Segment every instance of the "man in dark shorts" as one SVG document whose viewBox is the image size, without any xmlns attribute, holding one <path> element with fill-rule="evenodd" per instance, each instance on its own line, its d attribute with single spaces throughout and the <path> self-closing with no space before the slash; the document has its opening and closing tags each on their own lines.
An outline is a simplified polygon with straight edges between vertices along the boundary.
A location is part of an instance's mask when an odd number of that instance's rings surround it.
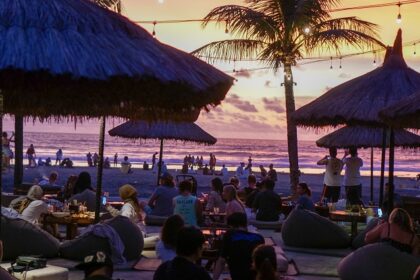
<svg viewBox="0 0 420 280">
<path fill-rule="evenodd" d="M 164 263 L 159 266 L 154 275 L 153 279 L 156 280 L 211 280 L 210 276 L 204 268 L 196 264 L 200 259 L 203 249 L 203 245 L 205 241 L 204 237 L 201 231 L 193 227 L 186 227 L 179 230 L 176 246 L 176 252 L 177 256 L 172 260 Z"/>
<path fill-rule="evenodd" d="M 337 159 L 337 148 L 329 148 L 329 156 L 326 156 L 317 162 L 317 165 L 325 165 L 326 169 L 324 177 L 324 188 L 321 197 L 321 201 L 326 198 L 330 202 L 337 202 L 340 196 L 341 182 L 341 172 L 343 168 L 343 162 L 339 159 Z"/>
<path fill-rule="evenodd" d="M 227 223 L 232 229 L 229 230 L 224 234 L 220 256 L 217 261 L 213 273 L 213 279 L 218 280 L 225 267 L 225 263 L 227 263 L 229 268 L 230 274 L 232 280 L 254 280 L 256 275 L 252 268 L 252 251 L 259 245 L 265 243 L 264 239 L 260 234 L 252 233 L 247 231 L 247 219 L 246 214 L 237 212 L 230 215 L 227 219 Z"/>
</svg>

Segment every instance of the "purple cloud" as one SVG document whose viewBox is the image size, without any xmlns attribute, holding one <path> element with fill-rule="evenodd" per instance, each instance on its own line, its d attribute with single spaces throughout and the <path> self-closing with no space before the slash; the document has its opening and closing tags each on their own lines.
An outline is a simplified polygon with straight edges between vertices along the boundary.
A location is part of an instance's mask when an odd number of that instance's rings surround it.
<svg viewBox="0 0 420 280">
<path fill-rule="evenodd" d="M 249 112 L 254 113 L 258 112 L 257 108 L 252 104 L 248 101 L 242 100 L 238 95 L 234 94 L 230 94 L 225 100 L 226 103 L 230 104 L 235 107 L 245 112 Z"/>
<path fill-rule="evenodd" d="M 269 111 L 273 111 L 277 113 L 281 113 L 285 112 L 285 109 L 281 103 L 280 99 L 276 98 L 270 99 L 264 97 L 262 100 L 264 105 L 264 108 Z"/>
</svg>

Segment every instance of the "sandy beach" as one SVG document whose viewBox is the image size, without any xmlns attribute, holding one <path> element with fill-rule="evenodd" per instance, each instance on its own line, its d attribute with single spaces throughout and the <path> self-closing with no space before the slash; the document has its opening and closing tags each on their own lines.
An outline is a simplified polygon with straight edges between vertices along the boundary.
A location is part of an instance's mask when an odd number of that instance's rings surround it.
<svg viewBox="0 0 420 280">
<path fill-rule="evenodd" d="M 156 187 L 156 174 L 151 171 L 145 171 L 134 167 L 134 172 L 130 174 L 122 174 L 119 168 L 111 168 L 109 169 L 104 169 L 103 178 L 103 190 L 109 192 L 111 196 L 118 196 L 118 188 L 124 184 L 131 184 L 137 188 L 140 197 L 144 198 L 148 198 Z M 59 175 L 58 184 L 63 186 L 70 175 L 76 175 L 83 171 L 89 172 L 92 177 L 93 185 L 96 186 L 96 179 L 97 169 L 92 167 L 58 168 L 59 167 L 52 167 L 25 168 L 24 173 L 23 182 L 28 183 L 34 182 L 34 179 L 39 179 L 53 171 L 57 171 Z M 416 196 L 420 195 L 420 190 L 415 187 L 416 183 L 413 179 L 407 178 L 395 177 L 396 192 L 402 195 Z M 307 182 L 312 189 L 314 200 L 318 199 L 322 190 L 323 178 L 323 174 L 302 174 L 301 181 Z M 284 195 L 290 194 L 289 187 L 289 175 L 286 173 L 278 173 L 278 180 L 276 183 L 276 191 Z M 211 179 L 215 177 L 211 175 L 202 175 L 199 170 L 197 174 L 193 174 L 197 180 L 198 184 L 198 193 L 203 192 L 208 192 Z M 13 192 L 13 168 L 3 173 L 3 192 Z M 364 201 L 369 201 L 370 197 L 370 177 L 363 176 L 362 179 Z M 374 177 L 374 201 L 378 201 L 379 187 L 380 177 Z M 234 172 L 229 172 L 229 176 L 222 178 L 223 182 L 227 182 Z M 170 170 L 171 174 L 175 177 L 180 174 L 178 171 Z M 246 180 L 241 178 L 241 186 L 246 186 Z M 344 194 L 344 187 L 340 193 Z M 258 172 L 254 175 L 260 176 Z"/>
</svg>

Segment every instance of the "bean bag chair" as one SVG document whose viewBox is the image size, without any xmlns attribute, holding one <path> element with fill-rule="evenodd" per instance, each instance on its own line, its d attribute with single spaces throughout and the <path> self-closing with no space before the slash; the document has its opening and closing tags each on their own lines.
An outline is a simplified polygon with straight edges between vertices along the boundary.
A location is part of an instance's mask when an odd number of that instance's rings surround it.
<svg viewBox="0 0 420 280">
<path fill-rule="evenodd" d="M 127 217 L 122 216 L 118 216 L 111 219 L 104 221 L 104 223 L 112 227 L 118 234 L 125 247 L 124 250 L 123 255 L 127 261 L 136 260 L 140 257 L 144 244 L 143 235 L 138 226 L 132 223 Z M 99 237 L 92 234 L 88 234 L 79 237 L 73 240 L 63 242 L 60 246 L 60 255 L 64 258 L 74 260 L 82 260 L 87 255 L 95 251 L 101 250 L 110 255 L 111 255 L 111 248 L 107 238 Z"/>
<path fill-rule="evenodd" d="M 411 280 L 417 268 L 420 264 L 420 258 L 414 256 L 400 251 L 385 243 L 376 243 L 374 244 L 370 244 L 358 249 L 341 260 L 337 268 L 340 279 L 345 280 L 396 280 Z"/>
<path fill-rule="evenodd" d="M 376 227 L 377 224 L 378 226 L 379 219 L 377 218 L 373 218 L 367 225 L 365 229 L 359 233 L 358 234 L 353 240 L 352 243 L 352 247 L 353 249 L 357 249 L 365 245 L 366 245 L 364 241 L 367 232 Z"/>
<path fill-rule="evenodd" d="M 283 223 L 282 228 L 282 238 L 286 246 L 309 248 L 322 248 L 326 249 L 333 248 L 344 248 L 348 247 L 350 243 L 350 239 L 347 233 L 338 225 L 328 219 L 308 210 L 300 209 L 294 209 Z"/>
<path fill-rule="evenodd" d="M 250 219 L 248 222 L 248 224 L 253 226 L 259 229 L 265 229 L 280 230 L 282 226 L 282 222 L 280 221 L 274 221 L 276 222 L 270 221 L 261 221 L 254 219 Z"/>
<path fill-rule="evenodd" d="M 18 256 L 27 255 L 39 255 L 46 258 L 51 258 L 58 255 L 59 247 L 59 241 L 47 232 L 41 229 L 40 227 L 21 219 L 10 219 L 3 216 L 1 218 L 1 229 L 0 238 L 3 242 L 3 260 L 15 260 Z"/>
</svg>

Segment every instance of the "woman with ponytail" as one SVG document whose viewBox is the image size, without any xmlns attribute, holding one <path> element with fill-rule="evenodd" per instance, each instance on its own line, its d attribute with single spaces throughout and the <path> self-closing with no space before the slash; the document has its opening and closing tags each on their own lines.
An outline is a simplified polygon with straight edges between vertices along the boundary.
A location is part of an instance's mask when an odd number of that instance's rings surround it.
<svg viewBox="0 0 420 280">
<path fill-rule="evenodd" d="M 277 273 L 277 260 L 275 250 L 273 246 L 264 245 L 260 245 L 254 249 L 253 254 L 253 267 L 257 273 L 256 280 L 276 280 L 283 279 Z"/>
</svg>

